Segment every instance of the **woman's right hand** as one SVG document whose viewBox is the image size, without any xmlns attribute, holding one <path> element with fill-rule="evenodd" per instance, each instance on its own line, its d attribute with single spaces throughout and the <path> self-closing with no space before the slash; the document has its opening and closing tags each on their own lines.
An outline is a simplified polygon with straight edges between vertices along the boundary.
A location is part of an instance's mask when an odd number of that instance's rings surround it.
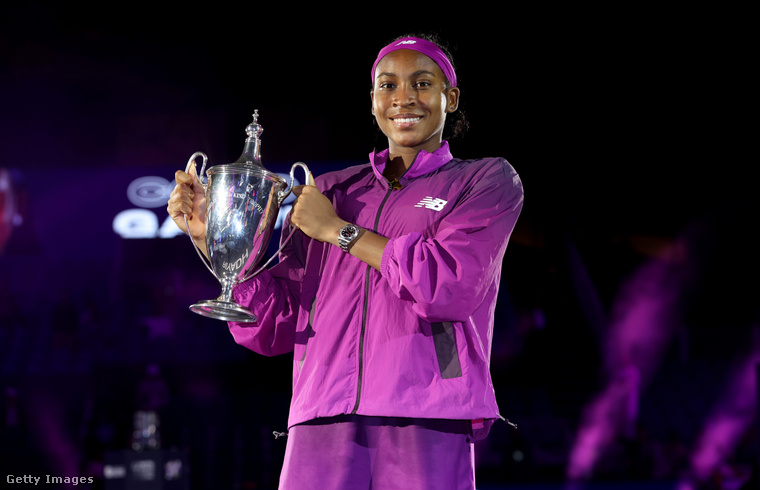
<svg viewBox="0 0 760 490">
<path fill-rule="evenodd" d="M 179 228 L 190 236 L 203 253 L 207 255 L 205 235 L 206 231 L 206 202 L 204 189 L 194 169 L 193 164 L 188 172 L 178 170 L 175 174 L 176 185 L 172 192 L 168 201 L 167 212 Z M 188 230 L 185 220 L 185 215 L 187 219 Z"/>
</svg>

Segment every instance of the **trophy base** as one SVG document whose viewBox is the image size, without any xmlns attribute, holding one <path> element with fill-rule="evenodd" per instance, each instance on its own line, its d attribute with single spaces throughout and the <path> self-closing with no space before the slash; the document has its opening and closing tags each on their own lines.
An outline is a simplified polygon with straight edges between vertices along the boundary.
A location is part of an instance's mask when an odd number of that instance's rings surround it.
<svg viewBox="0 0 760 490">
<path fill-rule="evenodd" d="M 200 315 L 224 321 L 247 323 L 256 322 L 257 318 L 250 310 L 236 303 L 217 300 L 204 300 L 190 306 L 190 310 Z"/>
</svg>

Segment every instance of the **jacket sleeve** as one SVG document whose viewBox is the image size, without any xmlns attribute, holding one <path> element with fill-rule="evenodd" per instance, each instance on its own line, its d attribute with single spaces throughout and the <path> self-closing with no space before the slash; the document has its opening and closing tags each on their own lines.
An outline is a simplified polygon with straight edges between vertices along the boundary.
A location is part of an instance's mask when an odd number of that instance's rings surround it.
<svg viewBox="0 0 760 490">
<path fill-rule="evenodd" d="M 244 323 L 228 322 L 230 332 L 237 343 L 263 355 L 272 356 L 293 351 L 299 312 L 300 291 L 304 273 L 303 247 L 305 239 L 302 233 L 298 230 L 280 253 L 279 262 L 269 269 L 263 271 L 249 280 L 240 284 L 233 292 L 234 299 L 240 304 L 249 308 L 257 318 L 256 323 Z M 285 240 L 290 231 L 284 228 L 281 240 Z"/>
<path fill-rule="evenodd" d="M 452 211 L 441 221 L 434 236 L 426 237 L 418 231 L 390 239 L 384 251 L 381 263 L 381 273 L 397 296 L 412 303 L 412 310 L 426 322 L 466 321 L 482 302 L 489 290 L 499 281 L 503 255 L 523 205 L 523 187 L 518 175 L 505 160 L 500 159 L 501 165 L 490 166 L 472 179 Z"/>
</svg>

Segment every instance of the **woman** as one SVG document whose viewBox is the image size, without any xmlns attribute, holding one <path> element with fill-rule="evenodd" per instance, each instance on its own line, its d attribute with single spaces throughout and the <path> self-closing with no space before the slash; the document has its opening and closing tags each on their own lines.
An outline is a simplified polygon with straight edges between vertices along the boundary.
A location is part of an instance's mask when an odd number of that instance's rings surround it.
<svg viewBox="0 0 760 490">
<path fill-rule="evenodd" d="M 314 185 L 299 186 L 289 221 L 303 233 L 296 233 L 281 254 L 279 264 L 237 287 L 234 300 L 249 307 L 260 320 L 253 324 L 228 324 L 235 341 L 265 356 L 294 352 L 293 385 L 287 448 L 280 482 L 283 489 L 404 489 L 475 489 L 473 441 L 484 434 L 499 416 L 489 370 L 493 322 L 503 256 L 523 203 L 522 185 L 514 169 L 501 157 L 465 161 L 454 158 L 442 134 L 448 116 L 458 110 L 460 93 L 451 59 L 436 43 L 417 37 L 404 37 L 382 48 L 372 69 L 372 113 L 388 141 L 388 149 L 370 155 L 370 163 L 318 176 Z M 183 213 L 189 217 L 191 237 L 204 248 L 202 191 L 196 179 L 180 172 L 167 210 L 184 231 Z"/>
</svg>

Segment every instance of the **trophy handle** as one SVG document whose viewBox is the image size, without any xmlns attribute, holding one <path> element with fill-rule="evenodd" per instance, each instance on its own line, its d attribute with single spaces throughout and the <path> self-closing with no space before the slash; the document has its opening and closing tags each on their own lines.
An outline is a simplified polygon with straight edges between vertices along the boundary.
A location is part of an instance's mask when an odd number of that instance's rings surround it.
<svg viewBox="0 0 760 490">
<path fill-rule="evenodd" d="M 292 165 L 290 172 L 290 181 L 288 187 L 279 194 L 279 206 L 287 198 L 292 191 L 295 181 L 294 174 L 296 167 L 300 167 L 304 170 L 305 174 L 305 183 L 308 185 L 314 185 L 312 174 L 304 162 L 297 162 Z"/>
<path fill-rule="evenodd" d="M 195 152 L 190 158 L 186 166 L 185 172 L 188 173 L 192 167 L 198 157 L 202 157 L 202 164 L 200 172 L 196 172 L 197 177 L 198 175 L 199 180 L 205 189 L 206 182 L 205 184 L 202 179 L 203 177 L 208 158 L 206 154 L 202 152 Z"/>
<path fill-rule="evenodd" d="M 190 158 L 186 166 L 185 172 L 189 173 L 195 162 L 198 157 L 202 157 L 202 164 L 200 172 L 199 174 L 196 168 L 196 175 L 204 188 L 205 191 L 208 182 L 204 183 L 201 179 L 204 173 L 208 158 L 206 154 L 202 152 L 195 152 Z M 186 215 L 183 215 L 186 224 L 187 234 L 190 238 L 193 246 L 201 260 L 207 268 L 217 280 L 221 281 L 221 279 L 214 271 L 210 265 L 210 261 L 203 254 L 195 243 L 189 233 L 189 224 Z"/>
<path fill-rule="evenodd" d="M 302 162 L 297 162 L 292 165 L 290 172 L 290 182 L 287 188 L 279 194 L 278 199 L 279 203 L 278 208 L 292 191 L 294 182 L 295 182 L 294 174 L 296 167 L 301 167 L 305 173 L 305 180 L 307 185 L 314 185 L 314 180 L 312 175 L 306 164 Z M 264 270 L 275 257 L 277 257 L 293 236 L 298 229 L 294 227 L 275 253 L 261 266 L 254 272 L 246 277 L 243 281 L 247 280 L 255 276 Z"/>
</svg>

